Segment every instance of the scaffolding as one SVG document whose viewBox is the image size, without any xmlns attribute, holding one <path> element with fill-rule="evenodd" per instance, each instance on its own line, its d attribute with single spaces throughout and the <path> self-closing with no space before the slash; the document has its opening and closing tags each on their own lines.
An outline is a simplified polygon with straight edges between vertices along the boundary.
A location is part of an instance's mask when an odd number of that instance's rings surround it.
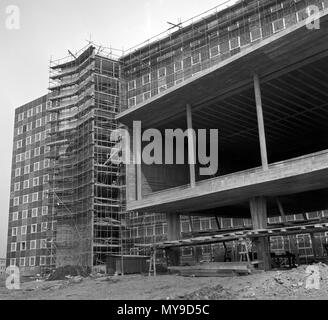
<svg viewBox="0 0 328 320">
<path fill-rule="evenodd" d="M 51 164 L 50 184 L 48 202 L 52 212 L 52 219 L 55 223 L 55 239 L 49 246 L 53 252 L 56 267 L 68 265 L 76 265 L 91 268 L 95 266 L 105 264 L 107 254 L 121 253 L 120 233 L 121 227 L 121 191 L 122 185 L 120 164 L 110 159 L 113 148 L 117 148 L 117 142 L 110 140 L 111 133 L 118 128 L 115 118 L 119 108 L 120 79 L 120 69 L 119 64 L 113 57 L 113 51 L 107 52 L 105 48 L 89 45 L 76 54 L 71 53 L 67 58 L 50 62 L 50 100 L 47 144 L 50 149 L 49 156 Z"/>
</svg>

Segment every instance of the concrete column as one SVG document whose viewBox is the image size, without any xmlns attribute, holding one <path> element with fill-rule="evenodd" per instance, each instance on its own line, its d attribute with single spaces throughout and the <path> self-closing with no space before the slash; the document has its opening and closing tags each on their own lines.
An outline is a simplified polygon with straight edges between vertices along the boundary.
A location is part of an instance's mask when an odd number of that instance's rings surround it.
<svg viewBox="0 0 328 320">
<path fill-rule="evenodd" d="M 186 105 L 187 121 L 188 137 L 188 157 L 190 172 L 190 184 L 192 188 L 195 187 L 196 182 L 195 173 L 196 154 L 195 145 L 196 147 L 195 137 L 191 130 L 193 129 L 192 117 L 192 113 L 191 106 L 188 104 Z"/>
<path fill-rule="evenodd" d="M 167 213 L 168 233 L 167 238 L 168 236 L 168 241 L 172 241 L 179 240 L 180 238 L 180 215 L 176 213 Z M 171 267 L 172 266 L 178 266 L 180 263 L 180 249 L 178 248 L 171 248 L 166 250 L 166 253 L 169 259 Z"/>
<path fill-rule="evenodd" d="M 141 200 L 142 198 L 142 161 L 141 140 L 142 131 L 141 128 L 141 123 L 140 121 L 140 125 L 135 125 L 133 128 L 133 143 L 134 161 L 136 168 L 136 190 L 137 200 Z"/>
<path fill-rule="evenodd" d="M 251 215 L 252 219 L 253 229 L 267 229 L 267 208 L 266 199 L 262 197 L 258 197 L 250 200 L 250 207 Z M 262 238 L 255 238 L 254 241 L 257 251 L 257 258 L 263 262 L 259 266 L 260 268 L 266 271 L 271 269 L 271 264 L 270 249 L 269 238 L 265 238 L 261 237 Z"/>
<path fill-rule="evenodd" d="M 255 74 L 254 77 L 254 84 L 255 94 L 256 104 L 257 114 L 259 133 L 260 146 L 261 154 L 261 158 L 263 169 L 266 170 L 268 169 L 268 164 L 267 149 L 265 132 L 264 119 L 263 113 L 262 100 L 260 82 L 259 78 L 257 74 Z"/>
</svg>

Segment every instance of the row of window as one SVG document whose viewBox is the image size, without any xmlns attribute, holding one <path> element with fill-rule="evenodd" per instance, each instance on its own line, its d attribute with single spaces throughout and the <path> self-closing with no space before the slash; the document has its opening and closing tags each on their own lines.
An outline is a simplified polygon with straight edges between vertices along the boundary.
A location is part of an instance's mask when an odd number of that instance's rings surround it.
<svg viewBox="0 0 328 320">
<path fill-rule="evenodd" d="M 41 239 L 39 242 L 39 246 L 37 246 L 37 240 L 26 241 L 22 241 L 18 243 L 16 242 L 12 242 L 11 244 L 10 251 L 13 252 L 30 250 L 43 249 L 47 249 L 47 239 Z M 18 245 L 19 243 L 19 247 L 18 249 Z"/>
<path fill-rule="evenodd" d="M 24 226 L 12 228 L 11 233 L 12 236 L 15 237 L 19 235 L 27 235 L 28 233 L 28 227 L 29 226 L 25 225 Z M 29 235 L 30 234 L 34 234 L 38 233 L 38 224 L 31 224 L 29 229 L 30 229 Z M 48 222 L 42 222 L 40 225 L 40 226 L 39 232 L 44 232 L 48 230 Z M 53 231 L 54 227 L 54 222 L 52 222 L 51 228 Z"/>
<path fill-rule="evenodd" d="M 18 206 L 21 204 L 19 203 L 26 204 L 33 202 L 39 201 L 40 197 L 39 196 L 39 192 L 37 192 L 30 194 L 16 197 L 14 197 L 13 202 L 13 206 Z M 42 192 L 42 200 L 47 199 L 48 197 L 48 192 L 49 191 L 45 190 L 43 191 Z M 21 200 L 20 200 L 22 197 L 22 203 Z"/>
<path fill-rule="evenodd" d="M 38 162 L 33 163 L 33 171 L 36 172 L 43 169 L 51 167 L 50 166 L 50 161 L 49 159 L 45 159 L 45 160 Z M 27 174 L 31 173 L 31 165 L 27 165 L 22 168 L 20 167 L 15 169 L 15 177 L 18 177 L 22 175 L 22 171 L 24 175 Z"/>
<path fill-rule="evenodd" d="M 34 256 L 30 257 L 28 259 L 24 257 L 21 257 L 19 260 L 19 267 L 23 267 L 27 266 L 34 267 L 36 264 L 36 257 Z M 46 262 L 47 256 L 40 256 L 40 266 L 45 266 L 46 264 Z M 11 260 L 10 258 L 10 266 L 16 266 L 17 264 L 16 258 L 12 258 Z M 26 263 L 28 260 L 28 266 Z"/>
<path fill-rule="evenodd" d="M 27 189 L 31 187 L 35 187 L 40 185 L 40 183 L 41 177 L 35 177 L 32 179 L 23 181 L 23 189 Z M 21 182 L 16 182 L 18 183 L 14 183 L 14 192 L 20 191 L 21 189 Z M 49 180 L 49 175 L 47 174 L 48 175 L 44 175 L 42 181 L 43 184 L 47 183 Z M 30 182 L 31 180 L 31 184 Z"/>
<path fill-rule="evenodd" d="M 178 61 L 174 63 L 174 73 L 187 69 L 184 65 L 184 60 L 191 59 L 191 65 L 196 65 L 202 62 L 202 58 L 200 52 L 195 52 L 189 57 L 187 57 L 183 60 Z M 276 33 L 286 29 L 286 18 L 284 17 L 276 20 L 272 22 L 272 27 L 273 33 Z M 250 33 L 250 38 L 251 42 L 257 41 L 263 38 L 262 30 L 261 26 L 257 25 L 252 27 Z M 230 51 L 237 49 L 241 47 L 241 36 L 235 36 L 229 40 L 229 47 Z M 220 45 L 216 45 L 209 48 L 210 58 L 213 58 L 221 55 Z M 305 13 L 304 10 L 296 13 L 297 22 L 304 20 L 310 14 L 308 8 Z M 167 67 L 161 67 L 157 72 L 158 79 L 164 79 L 167 75 Z M 147 74 L 142 76 L 142 85 L 147 85 L 152 81 L 150 72 Z M 136 84 L 136 80 L 132 80 L 128 82 L 128 91 L 135 90 L 137 86 Z M 128 107 L 132 107 L 137 104 L 136 97 L 131 97 L 128 101 Z M 143 94 L 143 101 L 148 100 L 151 96 L 151 92 L 147 92 Z M 159 86 L 159 94 L 167 89 L 167 86 L 163 84 Z M 180 79 L 175 81 L 175 85 L 180 83 L 184 80 Z M 190 68 L 190 64 L 188 64 L 188 68 Z"/>
<path fill-rule="evenodd" d="M 47 130 L 37 133 L 34 135 L 34 139 L 33 140 L 33 136 L 29 136 L 25 138 L 26 145 L 30 145 L 34 143 L 40 142 L 46 139 L 47 135 L 50 133 L 50 129 L 47 129 Z M 16 143 L 16 148 L 18 149 L 23 147 L 23 140 L 18 140 Z"/>
<path fill-rule="evenodd" d="M 32 208 L 31 215 L 32 219 L 34 217 L 38 217 L 39 208 Z M 48 214 L 48 206 L 42 206 L 41 208 L 41 212 L 42 216 L 43 216 Z M 12 213 L 12 221 L 18 221 L 19 217 L 19 212 L 17 211 Z M 28 218 L 28 210 L 23 210 L 22 213 L 22 218 L 23 220 Z"/>
<path fill-rule="evenodd" d="M 35 107 L 30 109 L 25 112 L 19 113 L 18 116 L 18 121 L 21 121 L 25 119 L 26 118 L 28 118 L 38 114 L 42 112 L 42 105 L 39 105 Z M 47 106 L 46 107 L 47 109 Z"/>
</svg>

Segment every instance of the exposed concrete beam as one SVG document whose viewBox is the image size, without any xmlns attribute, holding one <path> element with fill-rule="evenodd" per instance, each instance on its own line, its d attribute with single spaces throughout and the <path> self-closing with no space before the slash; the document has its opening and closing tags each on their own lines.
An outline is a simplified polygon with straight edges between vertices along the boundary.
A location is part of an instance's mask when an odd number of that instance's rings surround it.
<svg viewBox="0 0 328 320">
<path fill-rule="evenodd" d="M 259 78 L 257 74 L 254 74 L 254 85 L 255 93 L 256 105 L 258 122 L 259 134 L 260 145 L 261 153 L 261 157 L 262 165 L 264 170 L 268 170 L 268 164 L 267 149 L 265 132 L 264 119 L 263 113 L 262 100 L 260 82 Z"/>
<path fill-rule="evenodd" d="M 190 172 L 190 184 L 193 189 L 196 185 L 195 168 L 196 159 L 195 154 L 196 156 L 196 152 L 195 145 L 196 147 L 195 137 L 192 130 L 193 129 L 192 114 L 191 105 L 187 104 L 186 107 L 187 122 L 188 136 L 188 157 Z"/>
</svg>

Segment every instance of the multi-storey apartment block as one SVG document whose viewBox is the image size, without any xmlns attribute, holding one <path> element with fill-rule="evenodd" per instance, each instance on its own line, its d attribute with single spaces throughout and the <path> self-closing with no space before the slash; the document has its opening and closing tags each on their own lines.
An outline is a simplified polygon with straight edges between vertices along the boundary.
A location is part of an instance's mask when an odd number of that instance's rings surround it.
<svg viewBox="0 0 328 320">
<path fill-rule="evenodd" d="M 19 266 L 22 274 L 33 274 L 42 272 L 42 269 L 47 268 L 53 264 L 51 249 L 51 245 L 53 238 L 53 230 L 54 226 L 49 218 L 50 212 L 48 204 L 48 191 L 50 160 L 46 157 L 50 150 L 45 144 L 47 134 L 46 125 L 48 120 L 47 115 L 47 95 L 44 96 L 16 109 L 15 115 L 14 136 L 11 182 L 11 187 L 7 252 L 7 258 L 8 264 Z"/>
</svg>

